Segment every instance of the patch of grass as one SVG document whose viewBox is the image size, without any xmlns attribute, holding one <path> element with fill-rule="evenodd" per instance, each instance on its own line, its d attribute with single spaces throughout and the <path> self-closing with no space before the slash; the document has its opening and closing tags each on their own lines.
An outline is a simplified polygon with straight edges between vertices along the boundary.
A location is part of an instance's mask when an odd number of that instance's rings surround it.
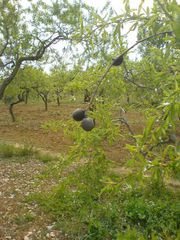
<svg viewBox="0 0 180 240">
<path fill-rule="evenodd" d="M 30 222 L 34 221 L 35 217 L 35 215 L 31 213 L 29 213 L 22 215 L 18 216 L 17 215 L 14 219 L 15 224 L 20 225 L 26 224 Z"/>
<path fill-rule="evenodd" d="M 66 165 L 65 160 L 63 155 L 55 156 L 48 155 L 48 156 L 40 154 L 38 158 L 38 159 L 46 164 L 46 168 L 42 169 L 44 170 L 40 172 L 42 173 L 38 175 L 37 178 L 41 181 L 49 179 L 49 180 L 52 179 L 59 180 L 61 179 L 63 175 L 63 170 L 64 172 L 68 169 L 66 169 Z"/>
<path fill-rule="evenodd" d="M 23 146 L 21 147 L 16 149 L 16 156 L 17 156 L 23 157 L 30 156 L 34 155 L 38 153 L 37 150 L 33 150 L 35 149 L 31 146 Z"/>
<path fill-rule="evenodd" d="M 51 120 L 46 122 L 45 122 L 41 125 L 42 129 L 47 130 L 45 131 L 49 131 L 58 132 L 61 128 L 62 130 L 63 122 L 59 120 Z"/>
<path fill-rule="evenodd" d="M 59 161 L 60 157 L 58 156 L 54 156 L 48 153 L 42 153 L 37 150 L 36 150 L 30 145 L 25 145 L 17 147 L 16 146 L 4 143 L 0 143 L 0 157 L 8 159 L 8 158 L 12 158 L 16 160 L 17 161 L 23 162 L 27 160 L 28 158 L 33 156 L 44 163 L 54 162 L 55 161 Z"/>
<path fill-rule="evenodd" d="M 13 157 L 15 153 L 15 147 L 10 145 L 4 144 L 0 144 L 0 153 L 1 157 L 8 158 Z"/>
<path fill-rule="evenodd" d="M 49 154 L 44 154 L 38 153 L 37 155 L 38 159 L 44 163 L 46 163 L 54 161 L 58 161 L 59 159 L 59 157 L 57 156 L 53 156 Z"/>
<path fill-rule="evenodd" d="M 26 146 L 16 147 L 16 146 L 4 143 L 1 143 L 0 146 L 0 157 L 3 158 L 7 159 L 12 158 L 18 158 L 14 160 L 22 161 L 27 160 L 27 158 L 31 156 L 35 156 L 37 153 L 38 152 L 34 150 L 32 146 L 24 145 Z"/>
</svg>

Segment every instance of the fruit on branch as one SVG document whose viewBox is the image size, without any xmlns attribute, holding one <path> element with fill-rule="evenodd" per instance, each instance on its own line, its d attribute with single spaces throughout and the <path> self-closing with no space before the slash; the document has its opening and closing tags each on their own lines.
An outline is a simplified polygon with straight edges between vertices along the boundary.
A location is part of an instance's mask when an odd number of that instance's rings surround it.
<svg viewBox="0 0 180 240">
<path fill-rule="evenodd" d="M 85 110 L 78 108 L 72 113 L 73 120 L 74 119 L 76 121 L 80 121 L 84 119 L 85 117 L 86 119 L 86 115 Z"/>
<path fill-rule="evenodd" d="M 81 123 L 81 127 L 86 131 L 90 131 L 94 128 L 95 124 L 95 120 L 91 118 L 84 118 Z"/>
<path fill-rule="evenodd" d="M 123 55 L 120 55 L 120 56 L 113 60 L 113 61 L 112 65 L 115 66 L 120 66 L 122 64 L 123 60 Z"/>
</svg>

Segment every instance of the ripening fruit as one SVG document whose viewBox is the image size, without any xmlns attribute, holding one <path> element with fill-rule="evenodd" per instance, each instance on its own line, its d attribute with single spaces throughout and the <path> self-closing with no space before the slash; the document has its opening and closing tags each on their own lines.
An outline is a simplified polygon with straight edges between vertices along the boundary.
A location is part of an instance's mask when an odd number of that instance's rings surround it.
<svg viewBox="0 0 180 240">
<path fill-rule="evenodd" d="M 84 118 L 81 123 L 81 127 L 86 131 L 90 131 L 94 128 L 95 124 L 95 121 L 91 118 Z"/>
<path fill-rule="evenodd" d="M 76 121 L 80 121 L 84 119 L 85 118 L 86 118 L 85 110 L 78 108 L 72 113 L 73 120 L 74 119 Z"/>
<path fill-rule="evenodd" d="M 123 55 L 121 55 L 115 59 L 114 60 L 112 65 L 114 66 L 118 66 L 122 64 L 123 60 Z"/>
</svg>

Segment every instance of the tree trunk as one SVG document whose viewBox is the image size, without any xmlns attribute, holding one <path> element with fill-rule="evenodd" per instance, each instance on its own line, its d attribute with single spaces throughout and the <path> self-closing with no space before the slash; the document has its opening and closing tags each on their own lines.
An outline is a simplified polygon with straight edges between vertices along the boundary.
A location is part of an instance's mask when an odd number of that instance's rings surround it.
<svg viewBox="0 0 180 240">
<path fill-rule="evenodd" d="M 57 105 L 60 106 L 61 92 L 63 91 L 61 89 L 57 89 L 55 92 L 56 96 Z"/>
<path fill-rule="evenodd" d="M 44 99 L 45 109 L 45 111 L 48 111 L 48 100 L 46 96 Z"/>
<path fill-rule="evenodd" d="M 9 104 L 9 109 L 8 107 L 9 111 L 10 115 L 11 115 L 12 121 L 13 122 L 17 121 L 16 120 L 13 110 L 14 105 L 16 105 L 24 101 L 24 97 L 25 93 L 24 91 L 23 93 L 18 95 L 18 100 L 15 102 L 13 102 Z"/>
<path fill-rule="evenodd" d="M 130 102 L 130 98 L 128 93 L 127 92 L 126 98 L 128 105 Z"/>
<path fill-rule="evenodd" d="M 29 103 L 28 102 L 29 95 L 30 91 L 30 89 L 26 89 L 25 94 L 25 104 Z"/>
<path fill-rule="evenodd" d="M 45 107 L 45 111 L 49 110 L 48 109 L 48 94 L 42 92 L 40 93 L 39 94 L 39 95 L 42 99 L 44 103 Z"/>
<path fill-rule="evenodd" d="M 38 94 L 38 96 L 40 96 L 44 103 L 45 107 L 45 111 L 49 110 L 48 109 L 48 99 L 49 91 L 44 91 L 46 92 L 39 91 L 37 88 L 36 90 Z"/>
<path fill-rule="evenodd" d="M 14 103 L 11 103 L 9 106 L 9 112 L 11 116 L 12 120 L 12 122 L 15 122 L 16 121 L 15 116 L 13 110 Z"/>
<path fill-rule="evenodd" d="M 60 96 L 57 96 L 57 105 L 60 106 Z"/>
</svg>

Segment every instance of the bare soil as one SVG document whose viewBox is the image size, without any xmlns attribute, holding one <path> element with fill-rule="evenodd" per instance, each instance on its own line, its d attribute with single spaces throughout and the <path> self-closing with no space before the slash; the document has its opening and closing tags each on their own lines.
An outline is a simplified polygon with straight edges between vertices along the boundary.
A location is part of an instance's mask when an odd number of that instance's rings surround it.
<svg viewBox="0 0 180 240">
<path fill-rule="evenodd" d="M 15 114 L 18 120 L 14 123 L 12 122 L 6 106 L 0 104 L 0 141 L 6 141 L 11 143 L 15 143 L 29 145 L 54 153 L 66 153 L 73 144 L 70 138 L 65 137 L 62 131 L 55 132 L 47 131 L 42 128 L 42 124 L 47 122 L 51 120 L 62 120 L 64 121 L 69 120 L 74 109 L 78 107 L 86 107 L 83 105 L 72 104 L 63 104 L 59 107 L 51 104 L 48 111 L 44 111 L 44 107 L 41 103 L 40 105 L 34 104 L 29 105 L 21 104 L 15 107 Z M 127 151 L 124 152 L 124 148 L 128 141 L 122 138 L 119 142 L 109 149 L 105 148 L 111 157 L 114 161 L 121 163 L 123 159 L 126 155 Z M 127 112 L 125 117 L 128 119 L 132 128 L 135 133 L 141 133 L 143 129 L 145 120 L 142 113 L 136 112 L 130 111 L 132 112 Z M 121 128 L 122 133 L 129 133 L 126 127 L 122 125 Z"/>
</svg>

